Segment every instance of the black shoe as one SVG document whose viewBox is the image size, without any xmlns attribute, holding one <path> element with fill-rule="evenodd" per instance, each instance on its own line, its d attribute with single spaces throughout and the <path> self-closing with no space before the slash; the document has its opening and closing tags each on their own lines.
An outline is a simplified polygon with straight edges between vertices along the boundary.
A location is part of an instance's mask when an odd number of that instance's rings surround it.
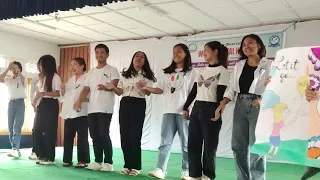
<svg viewBox="0 0 320 180">
<path fill-rule="evenodd" d="M 311 167 L 307 167 L 307 169 L 303 176 L 302 176 L 301 180 L 307 180 L 307 179 L 312 177 L 318 173 L 320 173 L 320 168 Z"/>
</svg>

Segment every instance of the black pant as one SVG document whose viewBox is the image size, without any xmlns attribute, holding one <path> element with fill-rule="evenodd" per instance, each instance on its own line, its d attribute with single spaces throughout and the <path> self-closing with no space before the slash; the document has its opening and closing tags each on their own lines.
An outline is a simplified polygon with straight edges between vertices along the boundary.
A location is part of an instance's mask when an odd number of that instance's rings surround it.
<svg viewBox="0 0 320 180">
<path fill-rule="evenodd" d="M 307 168 L 302 178 L 300 179 L 302 180 L 306 180 L 314 176 L 319 173 L 320 173 L 320 168 L 312 167 L 307 167 Z"/>
<path fill-rule="evenodd" d="M 216 163 L 215 161 L 216 157 L 216 152 L 218 144 L 219 138 L 219 134 L 221 127 L 222 123 L 221 118 L 215 122 L 211 120 L 215 115 L 215 111 L 219 104 L 210 102 L 196 101 L 191 113 L 190 118 L 189 130 L 188 145 L 189 169 L 190 177 L 196 178 L 202 176 L 202 173 L 211 179 L 215 179 L 216 175 L 215 173 Z M 204 141 L 204 150 L 202 150 Z M 202 161 L 200 160 L 202 155 Z"/>
<path fill-rule="evenodd" d="M 57 99 L 49 98 L 42 98 L 39 105 L 37 109 L 36 124 L 35 122 L 34 132 L 37 156 L 41 159 L 43 159 L 48 160 L 53 162 L 55 159 L 55 150 L 57 135 L 58 118 L 59 108 L 58 100 Z"/>
<path fill-rule="evenodd" d="M 90 161 L 90 155 L 88 137 L 88 120 L 87 116 L 81 116 L 83 117 L 79 117 L 71 119 L 67 119 L 65 120 L 64 133 L 64 149 L 63 162 L 67 163 L 71 163 L 72 161 L 73 149 L 74 144 L 74 140 L 76 133 L 78 134 L 77 143 L 77 152 L 78 162 L 87 163 L 91 162 Z"/>
<path fill-rule="evenodd" d="M 93 143 L 95 158 L 95 162 L 100 163 L 104 162 L 105 163 L 113 164 L 112 155 L 113 157 L 113 149 L 112 144 L 109 133 L 109 130 L 112 117 L 112 114 L 102 113 L 93 113 L 88 115 L 88 122 L 90 135 L 92 139 Z M 105 156 L 104 161 L 103 160 L 103 152 Z"/>
<path fill-rule="evenodd" d="M 37 154 L 36 149 L 36 144 L 35 139 L 36 141 L 35 136 L 35 131 L 34 133 L 36 118 L 37 118 L 37 114 L 35 114 L 34 123 L 33 122 L 32 136 L 33 141 L 32 152 L 33 153 Z"/>
<path fill-rule="evenodd" d="M 145 117 L 146 103 L 145 99 L 140 98 L 128 97 L 123 97 L 120 102 L 119 119 L 120 126 L 121 144 L 122 150 L 124 155 L 124 159 L 125 163 L 124 168 L 132 169 L 141 170 L 141 139 L 143 126 Z"/>
</svg>

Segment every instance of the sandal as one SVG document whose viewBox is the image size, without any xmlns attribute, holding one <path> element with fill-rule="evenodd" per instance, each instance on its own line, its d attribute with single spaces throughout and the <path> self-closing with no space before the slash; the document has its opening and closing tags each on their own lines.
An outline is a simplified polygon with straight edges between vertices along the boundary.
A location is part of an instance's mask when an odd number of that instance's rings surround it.
<svg viewBox="0 0 320 180">
<path fill-rule="evenodd" d="M 75 165 L 75 168 L 84 168 L 88 166 L 88 164 L 87 163 L 79 162 Z"/>
<path fill-rule="evenodd" d="M 120 173 L 120 174 L 127 175 L 131 172 L 130 171 L 128 168 L 124 168 Z"/>
<path fill-rule="evenodd" d="M 135 169 L 132 169 L 130 173 L 128 174 L 131 176 L 136 176 L 140 174 L 140 171 Z"/>
<path fill-rule="evenodd" d="M 68 167 L 72 166 L 72 162 L 70 163 L 63 163 L 63 167 Z"/>
</svg>

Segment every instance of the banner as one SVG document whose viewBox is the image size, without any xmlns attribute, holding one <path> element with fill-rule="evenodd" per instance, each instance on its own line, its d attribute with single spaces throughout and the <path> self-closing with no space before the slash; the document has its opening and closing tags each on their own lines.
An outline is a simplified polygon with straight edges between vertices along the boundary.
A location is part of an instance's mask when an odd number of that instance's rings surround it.
<svg viewBox="0 0 320 180">
<path fill-rule="evenodd" d="M 189 41 L 188 45 L 191 55 L 194 67 L 203 67 L 207 65 L 208 63 L 204 61 L 204 48 L 205 44 L 211 41 L 218 41 L 225 45 L 228 49 L 229 55 L 228 59 L 229 61 L 229 69 L 233 69 L 234 64 L 235 65 L 239 58 L 239 54 L 238 52 L 240 47 L 241 41 L 244 36 L 238 36 L 240 37 L 226 38 L 216 39 L 201 41 Z M 283 32 L 277 32 L 279 33 L 259 34 L 259 35 L 266 47 L 266 51 L 267 53 L 266 57 L 270 59 L 274 59 L 276 52 L 282 48 L 283 40 Z"/>
<path fill-rule="evenodd" d="M 256 141 L 251 150 L 254 153 L 270 156 L 278 159 L 308 166 L 320 167 L 320 109 L 319 100 L 310 103 L 306 101 L 305 93 L 306 87 L 310 84 L 315 91 L 319 94 L 320 84 L 320 47 L 299 47 L 295 48 L 283 49 L 277 52 L 270 75 L 272 80 L 267 87 L 262 100 L 260 111 L 256 128 Z"/>
</svg>

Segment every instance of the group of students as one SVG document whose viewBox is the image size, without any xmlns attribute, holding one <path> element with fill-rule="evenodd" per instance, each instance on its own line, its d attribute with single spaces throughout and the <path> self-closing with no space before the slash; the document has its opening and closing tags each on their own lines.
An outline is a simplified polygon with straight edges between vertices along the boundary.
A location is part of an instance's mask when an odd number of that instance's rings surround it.
<svg viewBox="0 0 320 180">
<path fill-rule="evenodd" d="M 37 158 L 37 164 L 49 165 L 55 161 L 55 148 L 59 110 L 58 98 L 62 97 L 62 110 L 60 115 L 65 121 L 63 166 L 72 166 L 72 156 L 75 133 L 78 133 L 78 162 L 75 167 L 108 172 L 113 171 L 112 146 L 109 131 L 115 99 L 115 95 L 122 96 L 119 112 L 119 119 L 121 139 L 121 145 L 124 157 L 124 167 L 120 174 L 138 176 L 142 168 L 141 157 L 141 139 L 146 110 L 146 102 L 145 97 L 151 94 L 162 94 L 164 99 L 163 116 L 161 131 L 161 141 L 158 151 L 158 161 L 156 169 L 147 174 L 152 177 L 164 179 L 167 173 L 167 166 L 174 137 L 178 131 L 180 139 L 182 154 L 182 174 L 181 179 L 207 180 L 216 178 L 215 165 L 216 154 L 222 122 L 221 116 L 226 105 L 236 97 L 232 134 L 232 148 L 234 155 L 237 176 L 238 180 L 261 180 L 266 178 L 266 157 L 250 153 L 250 147 L 255 143 L 255 129 L 259 112 L 261 97 L 267 84 L 272 61 L 265 59 L 266 49 L 261 39 L 257 35 L 251 34 L 243 38 L 239 50 L 240 60 L 235 66 L 231 78 L 227 69 L 228 49 L 218 41 L 208 42 L 204 48 L 204 59 L 210 64 L 197 72 L 192 68 L 191 57 L 188 47 L 184 44 L 174 45 L 172 63 L 163 70 L 164 74 L 157 80 L 149 64 L 148 58 L 144 52 L 139 51 L 134 54 L 129 67 L 119 75 L 118 70 L 106 63 L 110 52 L 106 45 L 100 44 L 95 47 L 95 54 L 98 65 L 87 73 L 85 60 L 81 58 L 76 58 L 71 61 L 71 71 L 73 75 L 64 85 L 57 74 L 55 59 L 49 55 L 42 56 L 38 62 L 39 75 L 33 81 L 35 91 L 32 104 L 36 112 L 33 134 L 34 140 L 34 147 L 31 159 Z M 9 88 L 10 97 L 9 108 L 9 130 L 12 149 L 9 156 L 20 157 L 19 146 L 23 121 L 22 111 L 15 107 L 24 107 L 24 101 L 25 95 L 21 92 L 25 85 L 25 78 L 21 75 L 22 68 L 20 63 L 14 61 L 0 78 L 1 82 L 6 82 Z M 93 142 L 95 161 L 90 164 L 90 155 L 88 139 L 88 130 Z M 309 100 L 316 98 L 312 91 L 308 89 L 306 95 Z M 10 69 L 14 73 L 10 81 L 4 78 Z M 190 106 L 194 102 L 191 113 L 189 112 Z M 313 173 L 315 168 L 309 168 Z"/>
</svg>

